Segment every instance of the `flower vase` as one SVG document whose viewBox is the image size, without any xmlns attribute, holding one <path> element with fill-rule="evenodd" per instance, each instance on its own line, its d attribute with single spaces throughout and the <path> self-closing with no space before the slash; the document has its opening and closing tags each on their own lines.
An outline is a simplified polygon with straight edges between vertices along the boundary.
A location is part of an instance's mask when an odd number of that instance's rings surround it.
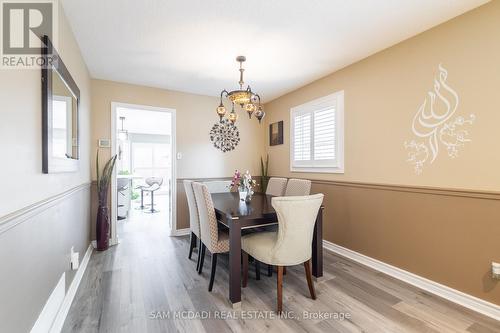
<svg viewBox="0 0 500 333">
<path fill-rule="evenodd" d="M 247 193 L 247 191 L 239 190 L 239 197 L 241 201 L 246 201 Z"/>
<path fill-rule="evenodd" d="M 96 247 L 98 251 L 103 251 L 109 249 L 109 237 L 110 227 L 109 220 L 108 207 L 103 205 L 99 205 L 97 213 L 96 230 L 96 239 L 97 247 Z"/>
<path fill-rule="evenodd" d="M 250 191 L 249 190 L 246 194 L 245 201 L 246 203 L 250 203 L 252 198 L 252 192 Z"/>
</svg>

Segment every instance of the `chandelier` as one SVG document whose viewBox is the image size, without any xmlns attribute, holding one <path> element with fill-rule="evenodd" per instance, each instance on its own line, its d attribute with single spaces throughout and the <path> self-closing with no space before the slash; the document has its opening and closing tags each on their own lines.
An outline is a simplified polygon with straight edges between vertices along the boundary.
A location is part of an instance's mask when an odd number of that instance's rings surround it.
<svg viewBox="0 0 500 333">
<path fill-rule="evenodd" d="M 237 104 L 248 113 L 249 118 L 251 118 L 253 113 L 260 123 L 265 114 L 265 113 L 261 104 L 261 100 L 259 95 L 253 92 L 249 86 L 245 89 L 243 88 L 244 84 L 243 77 L 244 71 L 243 64 L 246 60 L 246 56 L 238 56 L 235 60 L 241 64 L 239 70 L 240 72 L 239 89 L 228 92 L 226 89 L 222 90 L 220 96 L 220 103 L 216 110 L 221 122 L 226 114 L 226 109 L 223 103 L 223 97 L 226 97 L 231 102 L 232 110 L 228 115 L 228 119 L 234 124 L 238 117 L 235 111 L 235 104 Z"/>
</svg>

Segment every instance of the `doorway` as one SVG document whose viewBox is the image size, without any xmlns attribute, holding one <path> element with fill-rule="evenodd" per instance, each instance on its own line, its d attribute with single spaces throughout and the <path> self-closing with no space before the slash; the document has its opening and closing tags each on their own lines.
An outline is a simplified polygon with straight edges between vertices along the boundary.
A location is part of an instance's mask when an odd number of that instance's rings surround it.
<svg viewBox="0 0 500 333">
<path fill-rule="evenodd" d="M 117 155 L 116 165 L 113 174 L 111 193 L 111 235 L 110 244 L 114 245 L 119 243 L 120 232 L 124 230 L 140 230 L 156 228 L 167 229 L 170 235 L 174 235 L 176 231 L 175 197 L 176 189 L 175 154 L 175 109 L 173 109 L 112 102 L 111 155 Z"/>
</svg>

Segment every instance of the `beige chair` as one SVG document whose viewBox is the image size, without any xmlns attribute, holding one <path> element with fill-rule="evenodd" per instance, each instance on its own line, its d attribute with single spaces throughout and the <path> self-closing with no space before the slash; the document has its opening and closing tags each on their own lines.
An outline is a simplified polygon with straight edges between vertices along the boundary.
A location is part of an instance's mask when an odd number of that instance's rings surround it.
<svg viewBox="0 0 500 333">
<path fill-rule="evenodd" d="M 209 181 L 203 182 L 207 187 L 209 191 L 209 193 L 219 193 L 230 192 L 230 186 L 231 182 L 232 181 L 229 180 L 225 181 Z"/>
<path fill-rule="evenodd" d="M 197 207 L 194 193 L 192 185 L 193 181 L 189 180 L 185 180 L 184 185 L 188 206 L 189 211 L 190 231 L 190 245 L 188 258 L 191 259 L 193 250 L 196 246 L 197 241 L 198 239 L 201 246 L 201 244 L 199 215 Z M 199 245 L 198 250 L 197 270 L 199 269 L 200 255 L 200 251 L 201 247 Z"/>
<path fill-rule="evenodd" d="M 286 188 L 284 196 L 305 196 L 310 194 L 311 185 L 311 181 L 310 180 L 298 179 L 289 179 Z"/>
<path fill-rule="evenodd" d="M 285 190 L 287 183 L 287 179 L 285 178 L 281 178 L 273 177 L 269 179 L 266 191 L 266 194 L 276 196 L 283 196 L 285 192 Z"/>
<path fill-rule="evenodd" d="M 194 192 L 199 215 L 200 225 L 200 235 L 202 243 L 199 268 L 198 273 L 201 274 L 204 261 L 205 251 L 206 247 L 212 255 L 211 273 L 208 291 L 212 291 L 213 286 L 217 261 L 217 255 L 220 253 L 224 253 L 229 251 L 229 235 L 227 232 L 219 231 L 216 218 L 215 211 L 211 196 L 207 186 L 201 183 L 194 182 L 192 185 Z"/>
<path fill-rule="evenodd" d="M 278 270 L 277 283 L 277 310 L 279 314 L 282 310 L 282 289 L 283 271 L 284 267 L 293 265 L 304 264 L 308 286 L 312 299 L 316 299 L 314 287 L 312 280 L 310 263 L 312 255 L 312 244 L 314 228 L 317 215 L 323 200 L 323 194 L 317 194 L 308 196 L 278 197 L 272 198 L 272 205 L 276 211 L 278 218 L 279 227 L 277 232 L 266 232 L 250 234 L 242 238 L 243 262 L 243 287 L 246 287 L 248 279 L 248 254 L 259 261 L 270 265 L 277 266 Z"/>
</svg>

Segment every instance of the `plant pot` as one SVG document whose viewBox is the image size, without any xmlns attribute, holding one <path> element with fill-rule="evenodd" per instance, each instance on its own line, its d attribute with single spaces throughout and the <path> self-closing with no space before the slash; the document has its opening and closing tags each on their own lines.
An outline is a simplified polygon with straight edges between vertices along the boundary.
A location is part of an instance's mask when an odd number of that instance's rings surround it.
<svg viewBox="0 0 500 333">
<path fill-rule="evenodd" d="M 109 249 L 109 237 L 110 231 L 109 216 L 108 207 L 99 205 L 97 213 L 96 230 L 96 235 L 97 251 L 103 251 Z"/>
</svg>

